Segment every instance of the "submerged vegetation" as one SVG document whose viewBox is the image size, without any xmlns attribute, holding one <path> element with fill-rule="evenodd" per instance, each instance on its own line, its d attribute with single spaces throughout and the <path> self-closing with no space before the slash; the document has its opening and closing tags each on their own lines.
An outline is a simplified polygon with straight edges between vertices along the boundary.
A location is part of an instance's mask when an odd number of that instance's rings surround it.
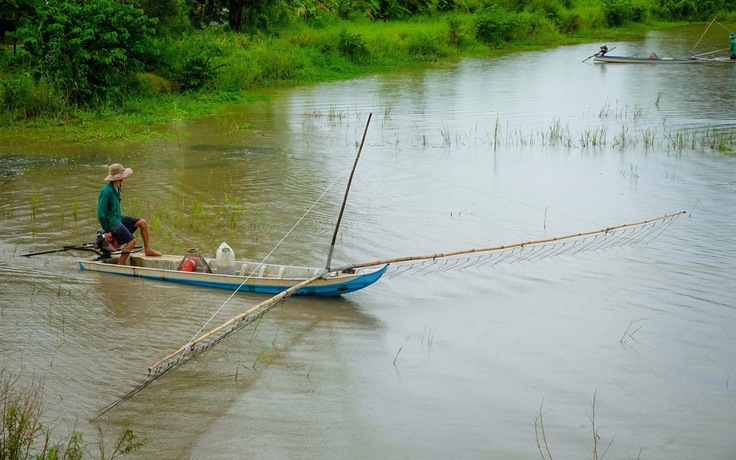
<svg viewBox="0 0 736 460">
<path fill-rule="evenodd" d="M 0 8 L 0 129 L 52 128 L 53 136 L 78 141 L 111 141 L 150 134 L 138 125 L 179 119 L 211 112 L 224 104 L 250 100 L 259 89 L 279 85 L 326 81 L 420 65 L 439 60 L 597 40 L 598 36 L 617 37 L 632 36 L 679 21 L 704 20 L 716 14 L 723 18 L 733 16 L 724 0 L 693 1 L 653 0 L 304 0 L 91 0 L 60 0 L 52 3 L 39 0 L 12 0 Z"/>
<path fill-rule="evenodd" d="M 115 441 L 110 445 L 106 445 L 103 431 L 98 431 L 99 440 L 91 444 L 86 444 L 80 431 L 75 430 L 65 437 L 57 440 L 53 436 L 52 429 L 41 422 L 43 414 L 43 384 L 35 380 L 29 383 L 21 382 L 20 377 L 10 375 L 0 369 L 0 460 L 23 460 L 28 459 L 45 460 L 66 459 L 73 460 L 95 457 L 113 459 L 136 451 L 145 444 L 128 426 L 124 425 Z"/>
<path fill-rule="evenodd" d="M 606 445 L 601 445 L 601 437 L 596 422 L 596 413 L 597 389 L 593 396 L 591 413 L 589 414 L 589 418 L 591 425 L 591 432 L 592 442 L 591 447 L 591 460 L 601 460 L 605 457 L 614 441 L 612 438 Z M 543 414 L 544 401 L 541 402 L 538 413 L 534 420 L 534 427 L 537 447 L 542 460 L 552 460 L 553 458 L 549 443 L 547 437 L 547 433 L 544 425 Z M 641 449 L 638 454 L 637 459 L 641 458 Z"/>
</svg>

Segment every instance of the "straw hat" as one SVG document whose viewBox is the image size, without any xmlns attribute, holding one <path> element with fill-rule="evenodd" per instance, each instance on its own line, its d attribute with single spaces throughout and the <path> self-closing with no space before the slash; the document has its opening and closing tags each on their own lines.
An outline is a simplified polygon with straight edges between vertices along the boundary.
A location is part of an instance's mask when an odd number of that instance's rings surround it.
<svg viewBox="0 0 736 460">
<path fill-rule="evenodd" d="M 121 180 L 131 175 L 134 171 L 130 168 L 125 168 L 120 164 L 111 164 L 108 169 L 108 176 L 103 180 L 108 181 L 116 181 Z"/>
</svg>

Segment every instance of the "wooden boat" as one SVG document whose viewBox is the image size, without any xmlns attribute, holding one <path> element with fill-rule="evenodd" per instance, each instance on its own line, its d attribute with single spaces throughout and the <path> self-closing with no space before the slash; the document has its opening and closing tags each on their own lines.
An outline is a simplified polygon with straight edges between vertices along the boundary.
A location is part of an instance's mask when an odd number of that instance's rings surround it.
<svg viewBox="0 0 736 460">
<path fill-rule="evenodd" d="M 676 58 L 668 57 L 660 58 L 655 54 L 653 54 L 648 57 L 626 56 L 610 56 L 606 55 L 594 57 L 594 62 L 599 63 L 619 63 L 642 64 L 689 64 L 702 62 L 701 60 L 694 57 L 680 57 Z"/>
<path fill-rule="evenodd" d="M 129 264 L 121 265 L 108 263 L 98 260 L 78 260 L 80 269 L 97 272 L 121 275 L 207 287 L 227 289 L 231 291 L 254 292 L 274 295 L 282 292 L 310 278 L 322 274 L 319 278 L 298 289 L 294 294 L 301 295 L 324 296 L 337 296 L 364 288 L 376 282 L 386 271 L 388 264 L 378 267 L 351 269 L 338 269 L 331 271 L 321 268 L 266 264 L 242 261 L 236 261 L 236 275 L 220 274 L 216 273 L 216 263 L 214 259 L 206 259 L 214 273 L 189 272 L 176 270 L 183 256 L 166 255 L 158 257 L 150 257 L 132 253 L 128 260 Z"/>
</svg>

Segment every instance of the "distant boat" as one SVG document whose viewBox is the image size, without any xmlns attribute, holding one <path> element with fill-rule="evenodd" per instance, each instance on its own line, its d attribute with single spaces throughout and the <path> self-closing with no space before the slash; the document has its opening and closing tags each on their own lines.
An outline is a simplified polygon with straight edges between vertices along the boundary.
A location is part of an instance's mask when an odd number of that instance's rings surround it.
<svg viewBox="0 0 736 460">
<path fill-rule="evenodd" d="M 702 62 L 703 60 L 693 57 L 676 57 L 678 58 L 666 57 L 661 58 L 653 53 L 649 57 L 629 56 L 610 56 L 606 55 L 594 57 L 594 62 L 599 63 L 619 63 L 642 64 L 689 64 Z"/>
</svg>

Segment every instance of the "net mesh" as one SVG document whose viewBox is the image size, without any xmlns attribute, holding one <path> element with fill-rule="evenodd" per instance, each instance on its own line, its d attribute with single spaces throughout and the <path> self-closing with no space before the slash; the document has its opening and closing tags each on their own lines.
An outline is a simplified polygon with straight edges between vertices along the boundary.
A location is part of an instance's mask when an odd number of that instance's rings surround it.
<svg viewBox="0 0 736 460">
<path fill-rule="evenodd" d="M 149 369 L 149 373 L 147 377 L 132 390 L 128 393 L 114 402 L 103 408 L 92 420 L 96 419 L 127 401 L 141 391 L 161 378 L 169 372 L 175 370 L 213 347 L 229 336 L 252 323 L 258 320 L 271 310 L 284 302 L 288 296 L 265 307 L 257 312 L 239 319 L 216 335 L 214 335 L 208 339 L 197 343 L 187 348 L 187 351 L 180 353 L 156 366 Z"/>
<path fill-rule="evenodd" d="M 427 275 L 440 272 L 487 268 L 500 264 L 512 264 L 577 254 L 582 252 L 603 251 L 611 248 L 647 244 L 659 236 L 679 215 L 674 215 L 663 219 L 617 229 L 603 230 L 598 233 L 567 237 L 563 240 L 547 240 L 536 242 L 519 243 L 510 247 L 498 247 L 461 254 L 423 258 L 418 260 L 394 261 L 384 276 L 390 278 L 404 274 Z"/>
</svg>

